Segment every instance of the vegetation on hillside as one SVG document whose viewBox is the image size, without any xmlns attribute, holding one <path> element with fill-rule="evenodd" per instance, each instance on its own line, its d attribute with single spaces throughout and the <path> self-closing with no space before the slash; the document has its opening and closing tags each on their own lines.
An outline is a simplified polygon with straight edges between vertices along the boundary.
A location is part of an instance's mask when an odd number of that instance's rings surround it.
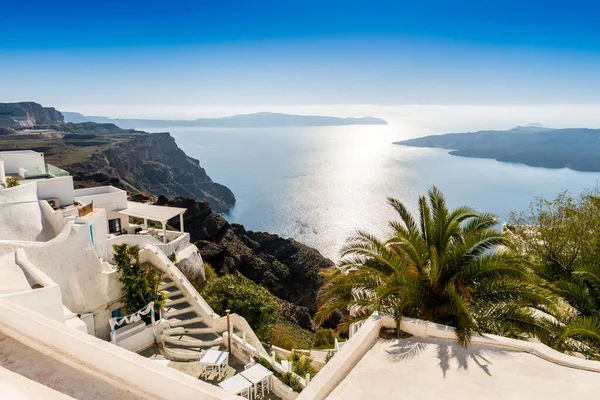
<svg viewBox="0 0 600 400">
<path fill-rule="evenodd" d="M 535 274 L 539 286 L 549 291 L 557 300 L 558 307 L 551 314 L 551 334 L 546 343 L 560 351 L 581 353 L 591 358 L 600 358 L 600 199 L 596 190 L 574 197 L 564 193 L 551 201 L 540 199 L 534 201 L 527 212 L 513 213 L 505 230 L 513 235 L 513 239 L 522 253 L 528 255 L 528 261 Z"/>
<path fill-rule="evenodd" d="M 279 318 L 277 301 L 269 291 L 240 274 L 228 274 L 208 282 L 202 292 L 204 298 L 217 314 L 224 315 L 226 310 L 230 309 L 232 313 L 237 313 L 243 316 L 256 332 L 262 337 L 266 336 L 269 329 L 277 322 Z"/>
<path fill-rule="evenodd" d="M 287 349 L 299 348 L 306 349 L 311 347 L 314 339 L 314 332 L 301 327 L 296 319 L 290 320 L 287 310 L 295 305 L 283 301 L 279 299 L 262 286 L 257 284 L 240 274 L 226 274 L 219 278 L 209 263 L 204 264 L 207 283 L 199 290 L 203 297 L 217 314 L 224 315 L 226 309 L 230 309 L 232 313 L 236 313 L 244 317 L 256 332 L 260 339 L 273 345 Z"/>
<path fill-rule="evenodd" d="M 427 195 L 419 197 L 417 218 L 413 217 L 405 205 L 395 199 L 388 199 L 389 204 L 397 211 L 401 221 L 390 222 L 392 233 L 387 239 L 381 240 L 371 234 L 360 231 L 348 240 L 342 252 L 342 258 L 337 268 L 328 277 L 319 294 L 320 308 L 315 317 L 318 324 L 322 323 L 335 311 L 352 308 L 356 311 L 342 320 L 340 329 L 347 329 L 351 323 L 366 319 L 375 311 L 391 314 L 397 322 L 398 332 L 403 315 L 454 326 L 460 343 L 467 346 L 473 334 L 483 332 L 497 333 L 505 336 L 521 338 L 532 337 L 544 338 L 548 336 L 547 327 L 534 311 L 552 308 L 553 304 L 542 288 L 535 284 L 527 270 L 522 265 L 520 255 L 512 250 L 508 237 L 496 229 L 498 218 L 490 214 L 477 212 L 466 205 L 449 211 L 443 194 L 434 186 Z"/>
</svg>

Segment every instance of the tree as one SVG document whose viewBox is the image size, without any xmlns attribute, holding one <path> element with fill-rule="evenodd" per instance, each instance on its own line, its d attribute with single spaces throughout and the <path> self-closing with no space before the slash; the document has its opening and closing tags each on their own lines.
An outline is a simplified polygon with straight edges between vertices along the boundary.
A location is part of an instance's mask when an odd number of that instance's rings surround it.
<svg viewBox="0 0 600 400">
<path fill-rule="evenodd" d="M 155 268 L 142 266 L 139 260 L 139 246 L 114 245 L 114 259 L 119 277 L 118 278 L 122 285 L 122 299 L 126 313 L 133 313 L 144 307 L 150 302 L 154 302 L 155 311 L 158 312 L 162 309 L 166 302 L 167 296 L 158 289 L 162 279 L 162 273 Z"/>
<path fill-rule="evenodd" d="M 532 309 L 553 307 L 543 290 L 535 286 L 528 276 L 528 271 L 522 267 L 520 257 L 511 250 L 508 237 L 496 229 L 497 217 L 487 213 L 479 213 L 466 205 L 449 211 L 443 194 L 434 186 L 427 195 L 418 199 L 418 220 L 414 219 L 405 205 L 398 200 L 389 197 L 388 202 L 398 213 L 401 222 L 389 222 L 393 233 L 387 240 L 383 241 L 368 233 L 361 231 L 346 241 L 338 267 L 327 276 L 327 281 L 318 294 L 320 307 L 315 317 L 317 324 L 321 324 L 335 311 L 349 309 L 353 312 L 342 320 L 339 329 L 346 330 L 350 324 L 367 318 L 375 311 L 391 314 L 396 321 L 398 333 L 403 315 L 454 326 L 460 344 L 467 345 L 475 332 L 496 333 L 512 337 L 547 337 L 547 326 L 536 316 Z"/>
<path fill-rule="evenodd" d="M 562 306 L 551 313 L 554 320 L 554 330 L 547 344 L 560 351 L 578 352 L 594 358 L 600 358 L 600 201 L 597 190 L 585 192 L 578 197 L 574 197 L 565 192 L 552 201 L 538 199 L 533 202 L 527 212 L 510 214 L 510 223 L 504 229 L 514 237 L 520 250 L 527 255 L 540 285 L 562 299 Z"/>
<path fill-rule="evenodd" d="M 227 274 L 219 278 L 213 279 L 208 282 L 202 291 L 202 296 L 213 309 L 217 313 L 223 315 L 227 309 L 239 314 L 245 318 L 253 329 L 259 334 L 259 337 L 266 337 L 270 327 L 274 325 L 279 319 L 277 302 L 275 298 L 268 290 L 246 278 L 237 272 L 236 274 Z"/>
</svg>

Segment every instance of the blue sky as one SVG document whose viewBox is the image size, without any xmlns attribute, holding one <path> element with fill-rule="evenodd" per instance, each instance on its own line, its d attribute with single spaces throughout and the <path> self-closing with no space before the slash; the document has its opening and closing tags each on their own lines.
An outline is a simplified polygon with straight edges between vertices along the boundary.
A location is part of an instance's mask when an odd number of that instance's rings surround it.
<svg viewBox="0 0 600 400">
<path fill-rule="evenodd" d="M 101 2 L 71 1 L 49 2 L 5 2 L 0 9 L 0 101 L 32 100 L 60 107 L 107 105 L 223 105 L 377 104 L 382 105 L 421 104 L 600 104 L 600 30 L 596 18 L 600 13 L 600 3 L 589 1 L 356 1 L 152 1 L 105 1 Z"/>
</svg>

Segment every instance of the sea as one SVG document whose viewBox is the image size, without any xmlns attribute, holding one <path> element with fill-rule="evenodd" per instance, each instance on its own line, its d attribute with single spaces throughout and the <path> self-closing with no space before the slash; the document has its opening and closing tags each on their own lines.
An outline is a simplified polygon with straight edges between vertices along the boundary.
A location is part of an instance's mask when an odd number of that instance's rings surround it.
<svg viewBox="0 0 600 400">
<path fill-rule="evenodd" d="M 345 240 L 359 229 L 383 237 L 390 232 L 388 222 L 399 218 L 387 203 L 387 197 L 394 197 L 405 203 L 409 209 L 416 213 L 417 198 L 434 185 L 442 190 L 450 207 L 469 205 L 481 211 L 495 213 L 505 222 L 511 212 L 525 212 L 537 197 L 553 198 L 565 190 L 575 194 L 598 185 L 600 173 L 580 172 L 567 169 L 548 169 L 495 161 L 491 159 L 466 158 L 449 155 L 448 150 L 410 147 L 392 144 L 397 141 L 431 133 L 403 120 L 388 119 L 389 125 L 376 126 L 292 127 L 247 128 L 139 128 L 148 131 L 170 131 L 178 144 L 189 156 L 197 158 L 213 180 L 229 187 L 238 199 L 236 205 L 225 217 L 229 222 L 242 224 L 249 230 L 269 232 L 292 238 L 316 248 L 329 258 L 337 261 Z M 448 126 L 445 131 L 452 132 L 452 127 Z M 439 127 L 435 133 L 443 133 Z"/>
</svg>

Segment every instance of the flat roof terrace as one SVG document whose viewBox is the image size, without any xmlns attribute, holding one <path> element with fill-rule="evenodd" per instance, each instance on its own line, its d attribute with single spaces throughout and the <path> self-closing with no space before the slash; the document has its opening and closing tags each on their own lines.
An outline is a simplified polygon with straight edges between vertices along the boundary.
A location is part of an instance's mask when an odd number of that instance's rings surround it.
<svg viewBox="0 0 600 400">
<path fill-rule="evenodd" d="M 30 380 L 34 381 L 70 397 L 82 400 L 101 400 L 108 399 L 139 400 L 143 399 L 123 389 L 110 384 L 101 379 L 82 372 L 34 350 L 11 338 L 0 333 L 0 367 L 10 371 Z M 30 398 L 30 394 L 19 398 Z"/>
<path fill-rule="evenodd" d="M 417 337 L 400 339 L 379 339 L 344 379 L 326 399 L 352 400 L 357 399 L 403 399 L 420 400 L 442 398 L 446 400 L 481 399 L 492 400 L 508 399 L 531 400 L 544 399 L 587 398 L 600 390 L 600 373 L 565 367 L 528 353 L 478 345 L 462 348 L 455 341 Z"/>
</svg>

